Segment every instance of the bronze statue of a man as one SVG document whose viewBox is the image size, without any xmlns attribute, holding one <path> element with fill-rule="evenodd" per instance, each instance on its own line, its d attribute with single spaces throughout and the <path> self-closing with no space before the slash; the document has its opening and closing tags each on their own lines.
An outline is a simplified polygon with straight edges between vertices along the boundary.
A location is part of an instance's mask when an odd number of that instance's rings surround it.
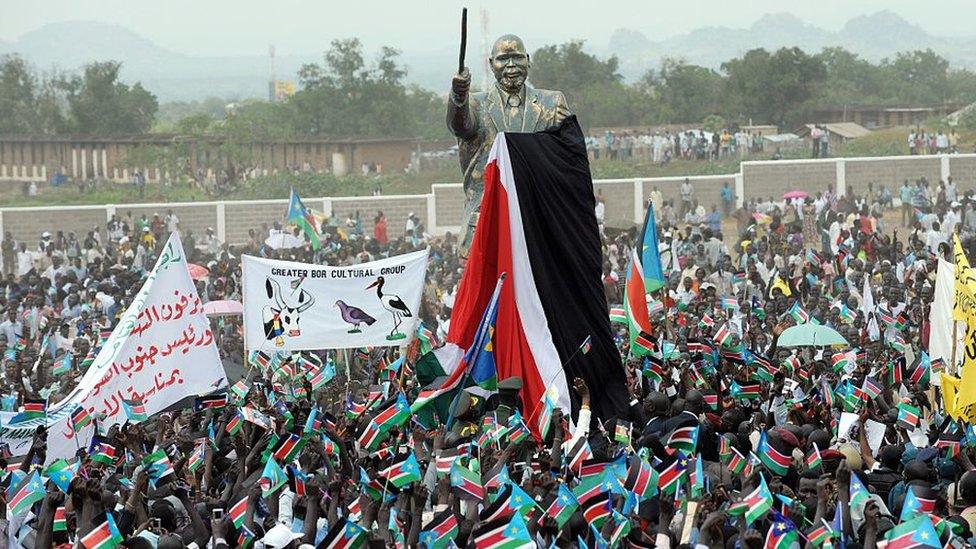
<svg viewBox="0 0 976 549">
<path fill-rule="evenodd" d="M 495 85 L 483 92 L 469 93 L 471 78 L 468 68 L 454 76 L 447 109 L 447 125 L 458 141 L 460 163 L 464 176 L 465 207 L 460 248 L 462 257 L 466 257 L 477 223 L 483 191 L 483 173 L 490 149 L 498 132 L 535 132 L 561 123 L 570 113 L 564 94 L 558 91 L 535 89 L 526 82 L 530 65 L 530 57 L 521 39 L 513 35 L 503 35 L 494 43 L 489 61 L 496 80 Z"/>
</svg>

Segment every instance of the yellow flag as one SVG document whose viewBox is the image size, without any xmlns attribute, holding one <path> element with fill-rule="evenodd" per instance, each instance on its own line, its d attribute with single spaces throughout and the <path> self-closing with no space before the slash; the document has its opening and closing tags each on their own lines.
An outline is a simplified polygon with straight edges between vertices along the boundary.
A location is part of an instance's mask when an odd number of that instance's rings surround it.
<svg viewBox="0 0 976 549">
<path fill-rule="evenodd" d="M 956 407 L 962 415 L 963 410 L 976 402 L 976 311 L 970 309 L 966 319 L 966 330 L 961 349 L 956 352 L 962 352 L 962 367 L 960 384 L 956 399 Z"/>
<path fill-rule="evenodd" d="M 956 420 L 960 420 L 956 406 L 957 394 L 959 389 L 960 379 L 948 374 L 941 372 L 941 383 L 943 400 L 945 409 L 949 416 Z"/>
<path fill-rule="evenodd" d="M 955 271 L 955 281 L 954 288 L 955 298 L 953 312 L 953 319 L 959 321 L 967 321 L 970 314 L 976 312 L 976 274 L 971 267 L 960 242 L 958 235 L 953 234 L 954 247 Z"/>
<path fill-rule="evenodd" d="M 791 297 L 792 293 L 788 285 L 781 277 L 777 276 L 774 282 L 770 288 L 769 295 L 772 296 L 772 291 L 775 289 L 780 289 L 785 297 Z"/>
</svg>

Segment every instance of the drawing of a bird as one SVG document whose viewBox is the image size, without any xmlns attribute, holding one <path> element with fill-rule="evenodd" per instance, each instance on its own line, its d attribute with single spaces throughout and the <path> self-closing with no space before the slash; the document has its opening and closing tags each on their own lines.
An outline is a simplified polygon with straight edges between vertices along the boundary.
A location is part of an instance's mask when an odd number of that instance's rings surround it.
<svg viewBox="0 0 976 549">
<path fill-rule="evenodd" d="M 360 325 L 363 324 L 370 326 L 376 322 L 376 319 L 371 316 L 361 309 L 347 304 L 341 300 L 337 300 L 335 306 L 339 308 L 342 319 L 354 327 L 346 333 L 361 333 Z"/>
<path fill-rule="evenodd" d="M 367 290 L 375 287 L 377 296 L 384 308 L 391 313 L 394 323 L 394 327 L 390 334 L 391 337 L 399 333 L 398 330 L 403 318 L 412 316 L 410 309 L 409 309 L 399 296 L 383 292 L 383 287 L 385 283 L 385 277 L 379 276 L 376 281 L 367 287 Z"/>
</svg>

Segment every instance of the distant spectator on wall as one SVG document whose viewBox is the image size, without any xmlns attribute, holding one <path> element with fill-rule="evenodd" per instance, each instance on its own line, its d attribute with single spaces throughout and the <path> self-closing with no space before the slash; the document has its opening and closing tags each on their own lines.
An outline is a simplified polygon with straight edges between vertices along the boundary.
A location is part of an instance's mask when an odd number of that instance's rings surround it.
<svg viewBox="0 0 976 549">
<path fill-rule="evenodd" d="M 597 194 L 595 202 L 595 216 L 598 223 L 599 230 L 601 235 L 605 234 L 604 233 L 605 205 L 602 195 Z"/>
<path fill-rule="evenodd" d="M 685 178 L 680 188 L 681 204 L 681 209 L 678 213 L 678 218 L 682 218 L 692 209 L 692 202 L 694 195 L 694 188 L 687 177 Z"/>
<path fill-rule="evenodd" d="M 180 221 L 177 215 L 171 209 L 167 211 L 165 219 L 166 230 L 168 234 L 169 233 L 177 232 L 179 229 L 179 225 Z"/>
<path fill-rule="evenodd" d="M 905 179 L 899 193 L 901 204 L 901 210 L 902 214 L 901 218 L 901 222 L 904 227 L 911 227 L 914 220 L 914 216 L 912 212 L 912 203 L 914 192 L 907 179 Z"/>
<path fill-rule="evenodd" d="M 722 208 L 723 216 L 728 217 L 732 210 L 734 199 L 734 194 L 733 190 L 727 181 L 726 181 L 720 191 L 720 195 L 722 203 Z"/>
<path fill-rule="evenodd" d="M 409 235 L 413 234 L 416 228 L 417 222 L 417 218 L 414 212 L 410 212 L 405 222 L 405 234 Z"/>
<path fill-rule="evenodd" d="M 815 125 L 811 130 L 810 136 L 812 144 L 812 158 L 818 158 L 820 155 L 820 146 L 821 130 L 819 125 Z"/>
<path fill-rule="evenodd" d="M 717 233 L 721 231 L 721 224 L 722 216 L 719 211 L 717 205 L 713 204 L 711 210 L 708 214 L 706 220 L 708 227 L 713 233 Z"/>
<path fill-rule="evenodd" d="M 374 219 L 374 239 L 381 245 L 385 245 L 388 241 L 387 219 L 382 211 L 377 211 L 377 215 Z"/>
<path fill-rule="evenodd" d="M 13 238 L 11 232 L 6 231 L 3 239 L 0 243 L 0 259 L 2 259 L 2 265 L 4 275 L 15 273 L 16 263 L 17 243 Z"/>
</svg>

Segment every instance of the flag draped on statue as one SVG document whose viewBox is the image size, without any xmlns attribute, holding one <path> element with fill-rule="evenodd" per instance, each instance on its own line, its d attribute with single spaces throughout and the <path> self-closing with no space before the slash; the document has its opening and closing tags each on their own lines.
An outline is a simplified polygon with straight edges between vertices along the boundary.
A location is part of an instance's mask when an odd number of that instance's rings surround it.
<svg viewBox="0 0 976 549">
<path fill-rule="evenodd" d="M 460 284 L 445 347 L 457 348 L 455 365 L 443 365 L 448 376 L 461 363 L 460 358 L 476 339 L 479 321 L 503 272 L 508 275 L 499 296 L 493 348 L 498 380 L 518 375 L 524 381 L 521 395 L 525 417 L 534 431 L 538 430 L 535 420 L 547 389 L 554 386 L 558 407 L 570 412 L 569 378 L 582 377 L 591 390 L 593 411 L 601 418 L 626 416 L 629 401 L 622 364 L 613 343 L 605 296 L 601 285 L 602 255 L 598 225 L 594 212 L 595 201 L 583 136 L 575 117 L 571 117 L 558 127 L 535 133 L 499 133 L 494 141 L 484 172 L 484 192 L 479 219 L 466 268 Z M 589 336 L 592 345 L 586 354 L 576 352 Z"/>
</svg>

